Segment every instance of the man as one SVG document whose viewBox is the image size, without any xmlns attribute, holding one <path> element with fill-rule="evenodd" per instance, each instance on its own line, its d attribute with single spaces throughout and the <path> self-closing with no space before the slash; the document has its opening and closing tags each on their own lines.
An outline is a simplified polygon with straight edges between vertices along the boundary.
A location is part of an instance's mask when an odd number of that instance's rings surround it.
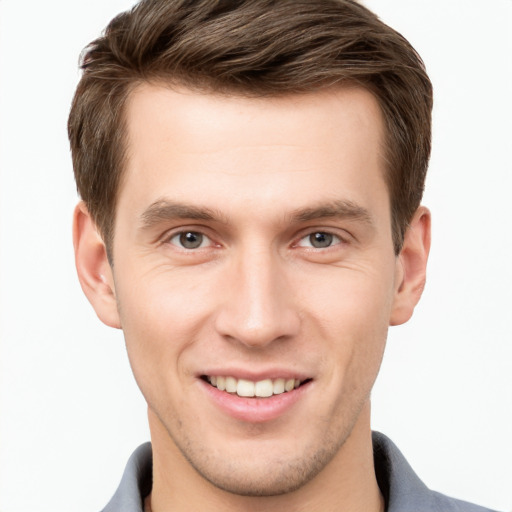
<svg viewBox="0 0 512 512">
<path fill-rule="evenodd" d="M 407 322 L 423 291 L 430 240 L 430 212 L 420 204 L 430 150 L 431 86 L 421 61 L 409 43 L 358 3 L 348 0 L 218 2 L 147 0 L 112 21 L 104 36 L 93 42 L 83 57 L 84 73 L 76 93 L 68 125 L 75 172 L 81 199 L 73 217 L 77 270 L 83 289 L 103 323 L 123 330 L 133 373 L 147 402 L 152 444 L 138 448 L 128 465 L 120 487 L 105 510 L 207 510 L 355 510 L 376 511 L 485 510 L 427 490 L 389 439 L 370 431 L 370 393 L 382 359 L 388 326 Z"/>
</svg>

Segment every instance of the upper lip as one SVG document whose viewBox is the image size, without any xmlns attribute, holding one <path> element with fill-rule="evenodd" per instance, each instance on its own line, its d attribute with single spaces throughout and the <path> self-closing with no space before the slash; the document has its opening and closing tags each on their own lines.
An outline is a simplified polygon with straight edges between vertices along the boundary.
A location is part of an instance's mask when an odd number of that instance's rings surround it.
<svg viewBox="0 0 512 512">
<path fill-rule="evenodd" d="M 279 378 L 290 379 L 298 379 L 302 381 L 312 378 L 311 375 L 303 372 L 289 369 L 279 368 L 268 369 L 259 371 L 249 370 L 237 368 L 226 368 L 214 368 L 203 371 L 197 375 L 198 377 L 207 376 L 229 376 L 238 379 L 243 379 L 256 382 L 263 380 L 270 379 L 274 380 Z"/>
</svg>

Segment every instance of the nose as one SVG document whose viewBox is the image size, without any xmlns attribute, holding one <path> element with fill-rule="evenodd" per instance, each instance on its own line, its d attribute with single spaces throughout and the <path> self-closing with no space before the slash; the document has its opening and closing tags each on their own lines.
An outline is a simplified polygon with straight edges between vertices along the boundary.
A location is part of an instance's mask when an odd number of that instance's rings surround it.
<svg viewBox="0 0 512 512">
<path fill-rule="evenodd" d="M 263 348 L 275 341 L 289 339 L 297 335 L 300 327 L 300 316 L 298 308 L 294 306 L 294 297 L 292 286 L 284 271 L 285 262 L 276 254 L 269 250 L 240 254 L 230 265 L 224 276 L 224 289 L 219 291 L 223 298 L 216 320 L 216 331 L 227 339 L 234 340 L 250 348 Z"/>
</svg>

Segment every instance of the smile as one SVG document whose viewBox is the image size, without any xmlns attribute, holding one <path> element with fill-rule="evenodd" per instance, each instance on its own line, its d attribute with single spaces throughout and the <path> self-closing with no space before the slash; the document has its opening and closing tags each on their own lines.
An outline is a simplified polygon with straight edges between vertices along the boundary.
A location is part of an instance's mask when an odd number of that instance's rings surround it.
<svg viewBox="0 0 512 512">
<path fill-rule="evenodd" d="M 286 379 L 282 378 L 272 379 L 266 379 L 258 381 L 252 381 L 244 379 L 237 379 L 231 376 L 206 376 L 205 380 L 220 391 L 225 391 L 228 393 L 236 394 L 241 397 L 259 397 L 263 398 L 288 392 L 301 386 L 301 380 L 297 379 Z"/>
</svg>

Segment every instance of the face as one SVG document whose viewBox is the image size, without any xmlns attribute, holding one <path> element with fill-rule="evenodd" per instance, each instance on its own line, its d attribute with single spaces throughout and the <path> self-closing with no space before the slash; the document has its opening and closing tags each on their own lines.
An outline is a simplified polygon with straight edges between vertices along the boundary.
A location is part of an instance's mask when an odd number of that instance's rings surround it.
<svg viewBox="0 0 512 512">
<path fill-rule="evenodd" d="M 400 284 L 402 270 L 393 250 L 389 196 L 385 185 L 382 152 L 383 124 L 377 103 L 371 94 L 356 88 L 275 99 L 248 99 L 195 94 L 189 91 L 146 85 L 134 91 L 127 109 L 129 149 L 125 174 L 120 188 L 113 249 L 113 289 L 133 371 L 148 404 L 152 429 L 161 431 L 160 442 L 182 454 L 184 461 L 215 486 L 243 495 L 267 495 L 283 493 L 302 486 L 342 456 L 343 448 L 357 432 L 368 431 L 368 398 L 379 367 Z"/>
</svg>

